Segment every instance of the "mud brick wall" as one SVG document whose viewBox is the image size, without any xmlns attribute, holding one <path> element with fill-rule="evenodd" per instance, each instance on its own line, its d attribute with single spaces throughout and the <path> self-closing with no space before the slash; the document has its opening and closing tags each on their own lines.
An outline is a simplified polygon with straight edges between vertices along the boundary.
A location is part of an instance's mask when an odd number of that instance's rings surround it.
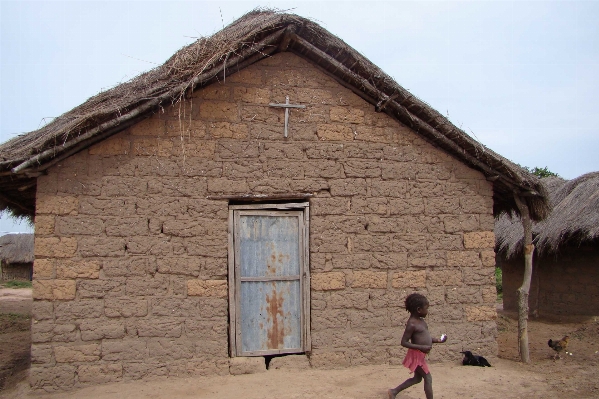
<svg viewBox="0 0 599 399">
<path fill-rule="evenodd" d="M 534 258 L 533 272 L 529 300 L 530 311 L 536 310 L 540 316 L 561 315 L 580 315 L 595 316 L 599 315 L 599 266 L 599 251 L 591 246 L 582 246 L 578 248 L 562 248 L 558 256 L 546 256 Z M 524 261 L 522 257 L 507 261 L 498 257 L 497 262 L 502 269 L 503 275 L 503 305 L 505 310 L 512 311 L 518 311 L 518 298 L 517 289 L 522 285 Z"/>
<path fill-rule="evenodd" d="M 419 138 L 413 131 L 381 113 L 298 56 L 287 53 L 268 58 L 196 93 L 184 102 L 174 105 L 51 168 L 47 176 L 39 177 L 36 207 L 34 301 L 31 384 L 46 389 L 61 388 L 155 376 L 228 373 L 227 225 L 228 201 L 208 198 L 223 195 L 312 193 L 310 238 L 312 366 L 333 367 L 371 363 L 399 363 L 403 355 L 399 342 L 407 314 L 401 307 L 406 294 L 416 290 L 427 294 L 432 305 L 429 320 L 433 335 L 449 334 L 449 344 L 436 346 L 430 359 L 456 359 L 461 348 L 476 348 L 487 355 L 496 353 L 492 187 L 481 175 Z M 267 106 L 270 102 L 285 103 L 285 96 L 308 107 L 291 110 L 288 139 L 283 136 L 284 111 Z"/>
</svg>

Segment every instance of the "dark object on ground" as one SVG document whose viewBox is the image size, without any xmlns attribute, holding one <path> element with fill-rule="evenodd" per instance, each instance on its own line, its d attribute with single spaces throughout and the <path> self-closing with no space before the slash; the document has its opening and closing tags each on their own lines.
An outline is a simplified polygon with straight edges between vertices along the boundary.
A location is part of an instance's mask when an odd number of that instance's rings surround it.
<svg viewBox="0 0 599 399">
<path fill-rule="evenodd" d="M 462 364 L 466 366 L 492 367 L 488 361 L 483 356 L 475 355 L 470 351 L 463 351 L 459 353 L 465 354 L 463 359 Z"/>
<path fill-rule="evenodd" d="M 559 353 L 566 350 L 568 345 L 569 340 L 569 336 L 567 335 L 560 340 L 555 340 L 549 339 L 548 344 L 548 346 L 552 348 L 556 353 L 554 357 L 554 360 L 557 356 L 557 358 L 561 358 Z"/>
</svg>

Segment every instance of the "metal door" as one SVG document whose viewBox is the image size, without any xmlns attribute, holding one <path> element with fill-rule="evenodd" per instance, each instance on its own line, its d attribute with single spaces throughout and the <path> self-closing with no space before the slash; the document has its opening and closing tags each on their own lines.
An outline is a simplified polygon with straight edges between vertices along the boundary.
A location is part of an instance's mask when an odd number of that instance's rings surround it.
<svg viewBox="0 0 599 399">
<path fill-rule="evenodd" d="M 258 356 L 272 354 L 306 352 L 305 303 L 305 283 L 307 275 L 305 271 L 305 210 L 276 210 L 240 209 L 233 211 L 234 226 L 235 320 L 235 355 L 240 356 Z"/>
</svg>

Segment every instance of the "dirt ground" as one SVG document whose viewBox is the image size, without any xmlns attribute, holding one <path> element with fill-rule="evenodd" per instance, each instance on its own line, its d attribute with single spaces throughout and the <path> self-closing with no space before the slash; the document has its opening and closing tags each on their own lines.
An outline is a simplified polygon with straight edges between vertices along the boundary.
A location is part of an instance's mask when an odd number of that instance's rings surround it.
<svg viewBox="0 0 599 399">
<path fill-rule="evenodd" d="M 364 366 L 338 370 L 269 370 L 265 373 L 249 375 L 188 378 L 168 378 L 111 384 L 84 388 L 75 391 L 55 393 L 32 392 L 26 381 L 26 371 L 29 361 L 31 289 L 9 290 L 1 289 L 0 297 L 0 397 L 25 399 L 92 398 L 96 399 L 119 398 L 135 399 L 140 398 L 204 398 L 219 399 L 241 397 L 245 399 L 284 398 L 332 399 L 337 398 L 386 399 L 386 389 L 395 386 L 408 377 L 408 372 L 401 366 Z M 437 363 L 431 365 L 435 398 L 461 398 L 599 398 L 599 318 L 582 319 L 576 318 L 553 320 L 531 320 L 529 338 L 532 363 L 527 365 L 517 362 L 517 323 L 514 314 L 500 312 L 498 319 L 500 358 L 490 358 L 493 368 L 464 367 L 457 363 Z M 558 339 L 570 333 L 569 351 L 573 353 L 555 361 L 551 359 L 553 352 L 547 345 L 548 338 Z M 423 398 L 422 384 L 398 394 L 397 399 Z"/>
</svg>

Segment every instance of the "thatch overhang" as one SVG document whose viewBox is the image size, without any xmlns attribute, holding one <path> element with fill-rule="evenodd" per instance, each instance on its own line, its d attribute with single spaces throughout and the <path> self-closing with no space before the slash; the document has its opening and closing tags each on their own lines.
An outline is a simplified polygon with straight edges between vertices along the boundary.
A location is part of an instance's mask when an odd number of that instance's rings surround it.
<svg viewBox="0 0 599 399">
<path fill-rule="evenodd" d="M 586 245 L 596 245 L 599 249 L 599 172 L 592 172 L 569 181 L 556 177 L 541 178 L 541 183 L 547 189 L 552 210 L 545 220 L 533 224 L 533 242 L 539 255 L 557 254 L 565 246 L 576 247 Z M 522 253 L 522 244 L 523 230 L 520 218 L 516 216 L 503 215 L 498 218 L 495 225 L 496 245 L 496 252 L 507 259 L 516 257 Z"/>
<path fill-rule="evenodd" d="M 482 172 L 494 185 L 494 213 L 497 217 L 501 212 L 519 213 L 513 195 L 524 199 L 534 220 L 542 220 L 549 212 L 546 194 L 534 175 L 478 143 L 434 109 L 402 87 L 375 65 L 340 39 L 312 21 L 295 15 L 269 10 L 254 10 L 208 38 L 202 38 L 178 51 L 165 64 L 91 98 L 81 105 L 57 118 L 42 128 L 20 136 L 0 145 L 0 209 L 8 209 L 15 215 L 33 215 L 35 206 L 35 179 L 59 161 L 92 145 L 185 98 L 191 91 L 225 79 L 230 75 L 277 52 L 290 51 L 310 61 L 324 72 L 374 106 L 377 112 L 384 112 L 411 128 L 432 144 L 444 150 L 467 165 Z"/>
<path fill-rule="evenodd" d="M 32 263 L 34 260 L 34 234 L 8 234 L 0 237 L 0 260 L 5 265 L 13 264 Z"/>
</svg>

